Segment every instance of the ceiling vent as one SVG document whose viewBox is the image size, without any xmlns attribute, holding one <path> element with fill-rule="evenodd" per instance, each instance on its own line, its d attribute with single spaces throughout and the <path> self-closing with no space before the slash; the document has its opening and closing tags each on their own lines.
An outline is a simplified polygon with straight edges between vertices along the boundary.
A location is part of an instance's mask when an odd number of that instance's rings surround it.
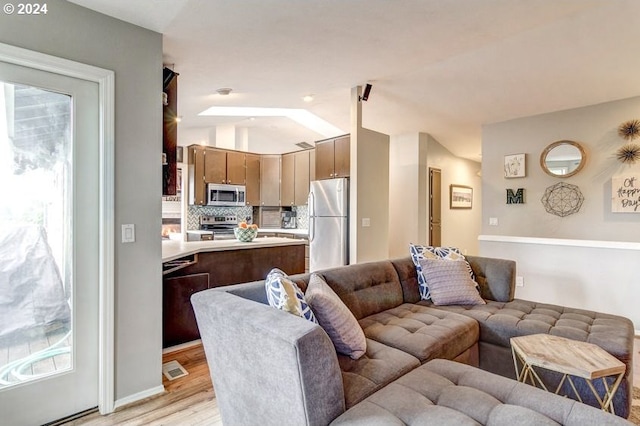
<svg viewBox="0 0 640 426">
<path fill-rule="evenodd" d="M 310 144 L 306 142 L 302 142 L 294 144 L 299 147 L 304 149 L 308 149 L 313 148 L 313 145 Z"/>
</svg>

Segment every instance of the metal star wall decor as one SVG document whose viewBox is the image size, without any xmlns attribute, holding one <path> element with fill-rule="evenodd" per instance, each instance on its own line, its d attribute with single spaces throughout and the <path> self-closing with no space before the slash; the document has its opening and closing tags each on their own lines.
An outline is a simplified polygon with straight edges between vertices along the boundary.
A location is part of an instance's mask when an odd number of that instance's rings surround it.
<svg viewBox="0 0 640 426">
<path fill-rule="evenodd" d="M 561 182 L 547 188 L 541 200 L 547 212 L 562 217 L 564 217 L 578 212 L 582 205 L 584 198 L 579 188 L 575 185 L 565 183 Z"/>
<path fill-rule="evenodd" d="M 640 146 L 636 143 L 629 143 L 619 148 L 616 152 L 616 156 L 618 160 L 624 164 L 635 164 L 640 158 Z"/>
<path fill-rule="evenodd" d="M 640 136 L 640 120 L 634 119 L 625 122 L 621 124 L 618 128 L 618 132 L 619 136 L 626 140 L 632 141 Z"/>
</svg>

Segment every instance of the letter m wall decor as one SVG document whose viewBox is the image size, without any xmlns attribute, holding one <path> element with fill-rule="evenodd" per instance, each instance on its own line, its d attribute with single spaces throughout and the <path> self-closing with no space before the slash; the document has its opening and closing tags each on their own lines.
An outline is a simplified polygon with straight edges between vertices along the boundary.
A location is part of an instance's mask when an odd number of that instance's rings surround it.
<svg viewBox="0 0 640 426">
<path fill-rule="evenodd" d="M 506 189 L 506 204 L 524 204 L 524 189 L 522 188 L 518 188 L 515 193 L 514 193 L 512 189 Z"/>
</svg>

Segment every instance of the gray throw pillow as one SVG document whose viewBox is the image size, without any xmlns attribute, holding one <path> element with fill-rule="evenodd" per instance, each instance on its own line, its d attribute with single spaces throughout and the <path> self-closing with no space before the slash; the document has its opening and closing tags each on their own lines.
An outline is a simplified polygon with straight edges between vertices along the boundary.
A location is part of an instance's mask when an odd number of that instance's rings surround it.
<svg viewBox="0 0 640 426">
<path fill-rule="evenodd" d="M 337 352 L 348 356 L 354 359 L 360 358 L 366 351 L 366 339 L 363 331 L 357 320 L 348 308 L 326 282 L 322 277 L 316 274 L 312 274 L 305 294 L 305 298 L 313 311 L 319 324 L 329 336 L 335 347 Z"/>
<path fill-rule="evenodd" d="M 429 290 L 432 302 L 436 305 L 473 305 L 486 303 L 480 296 L 476 287 L 477 283 L 470 278 L 465 260 L 459 260 L 422 259 L 419 261 Z"/>
</svg>

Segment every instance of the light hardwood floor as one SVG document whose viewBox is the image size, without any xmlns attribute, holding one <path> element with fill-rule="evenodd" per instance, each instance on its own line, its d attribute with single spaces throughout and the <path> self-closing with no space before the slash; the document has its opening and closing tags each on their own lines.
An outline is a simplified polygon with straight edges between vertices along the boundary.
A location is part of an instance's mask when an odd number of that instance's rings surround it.
<svg viewBox="0 0 640 426">
<path fill-rule="evenodd" d="M 163 382 L 166 392 L 159 396 L 149 398 L 134 404 L 129 405 L 107 416 L 102 416 L 98 413 L 93 413 L 87 416 L 62 424 L 70 426 L 80 425 L 103 426 L 128 425 L 126 426 L 145 425 L 215 426 L 222 425 L 202 345 L 163 355 L 163 362 L 176 360 L 189 372 L 187 376 L 170 381 L 163 377 Z"/>
<path fill-rule="evenodd" d="M 222 425 L 202 346 L 198 345 L 184 350 L 164 355 L 163 363 L 176 359 L 189 371 L 189 375 L 172 381 L 162 380 L 167 392 L 162 395 L 144 400 L 138 403 L 127 406 L 108 416 L 102 416 L 96 413 L 62 424 L 70 426 L 80 425 L 103 426 L 128 425 L 126 426 L 145 425 L 215 426 Z M 640 387 L 640 338 L 636 338 L 634 342 L 634 386 Z"/>
</svg>

